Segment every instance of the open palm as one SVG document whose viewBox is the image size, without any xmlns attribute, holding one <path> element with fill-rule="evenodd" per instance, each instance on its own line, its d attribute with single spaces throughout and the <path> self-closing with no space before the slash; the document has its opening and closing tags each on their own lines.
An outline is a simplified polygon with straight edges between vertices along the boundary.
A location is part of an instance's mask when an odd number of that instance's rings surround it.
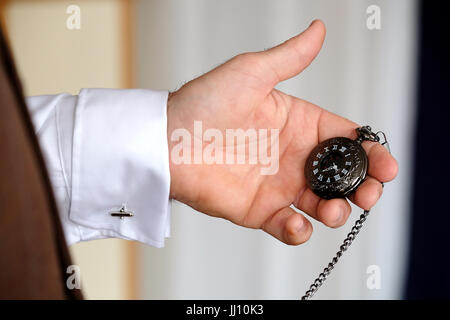
<svg viewBox="0 0 450 320">
<path fill-rule="evenodd" d="M 170 163 L 171 177 L 171 196 L 206 214 L 227 219 L 242 226 L 262 229 L 287 244 L 300 244 L 309 239 L 313 225 L 303 216 L 289 207 L 294 206 L 330 227 L 338 227 L 345 223 L 352 209 L 346 199 L 322 200 L 306 187 L 304 172 L 305 161 L 313 147 L 323 140 L 337 136 L 356 138 L 355 128 L 360 126 L 303 100 L 287 95 L 273 88 L 276 84 L 298 74 L 311 63 L 321 48 L 325 35 L 325 28 L 322 22 L 316 21 L 301 34 L 272 49 L 260 52 L 242 54 L 187 84 L 169 96 L 168 107 L 168 135 L 170 152 L 177 142 L 170 139 L 175 129 L 184 128 L 193 134 L 193 140 L 203 138 L 194 135 L 194 121 L 201 121 L 203 130 L 212 128 L 224 132 L 228 129 L 279 129 L 279 146 L 278 171 L 272 175 L 261 175 L 262 165 L 258 163 L 232 164 L 221 163 L 177 164 L 171 159 Z M 374 205 L 382 193 L 381 182 L 391 181 L 397 174 L 396 160 L 379 144 L 364 141 L 363 145 L 369 157 L 369 175 L 361 186 L 348 198 L 361 208 L 368 209 Z M 250 144 L 256 141 L 246 141 Z"/>
</svg>

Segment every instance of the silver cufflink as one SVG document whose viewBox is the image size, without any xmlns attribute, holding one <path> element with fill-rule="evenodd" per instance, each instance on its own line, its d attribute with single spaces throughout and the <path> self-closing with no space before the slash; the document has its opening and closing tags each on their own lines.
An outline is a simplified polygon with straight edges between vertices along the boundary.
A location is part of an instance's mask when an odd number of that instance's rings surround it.
<svg viewBox="0 0 450 320">
<path fill-rule="evenodd" d="M 114 217 L 119 217 L 122 221 L 124 218 L 125 217 L 130 217 L 134 216 L 134 213 L 132 211 L 128 210 L 127 209 L 125 204 L 123 204 L 121 208 L 119 210 L 115 211 L 111 211 L 110 214 L 110 215 Z"/>
</svg>

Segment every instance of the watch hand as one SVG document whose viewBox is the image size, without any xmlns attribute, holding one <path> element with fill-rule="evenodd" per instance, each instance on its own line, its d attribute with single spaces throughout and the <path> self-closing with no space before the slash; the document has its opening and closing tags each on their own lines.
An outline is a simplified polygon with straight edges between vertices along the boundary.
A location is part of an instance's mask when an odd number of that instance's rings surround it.
<svg viewBox="0 0 450 320">
<path fill-rule="evenodd" d="M 339 170 L 338 166 L 334 163 L 333 164 L 333 168 L 335 171 L 336 172 L 340 171 Z"/>
</svg>

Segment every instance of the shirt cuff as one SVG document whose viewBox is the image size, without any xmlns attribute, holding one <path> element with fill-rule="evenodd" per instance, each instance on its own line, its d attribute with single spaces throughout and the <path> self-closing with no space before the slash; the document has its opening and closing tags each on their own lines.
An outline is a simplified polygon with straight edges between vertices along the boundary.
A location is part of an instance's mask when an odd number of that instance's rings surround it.
<svg viewBox="0 0 450 320">
<path fill-rule="evenodd" d="M 164 247 L 164 238 L 170 236 L 170 178 L 167 136 L 167 91 L 155 91 L 140 89 L 82 89 L 79 94 L 76 108 L 73 134 L 71 203 L 69 213 L 70 220 L 89 229 L 101 230 L 101 235 L 120 237 L 145 243 L 157 247 Z M 111 216 L 111 212 L 118 212 L 123 206 L 134 215 L 122 218 L 118 216 Z M 90 240 L 89 232 L 81 235 L 81 240 Z"/>
</svg>

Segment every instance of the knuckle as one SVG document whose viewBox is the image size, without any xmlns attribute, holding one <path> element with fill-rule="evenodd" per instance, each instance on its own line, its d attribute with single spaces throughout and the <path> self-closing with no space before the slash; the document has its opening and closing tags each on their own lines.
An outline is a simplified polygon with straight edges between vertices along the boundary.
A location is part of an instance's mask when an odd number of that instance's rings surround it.
<svg viewBox="0 0 450 320">
<path fill-rule="evenodd" d="M 259 63 L 259 58 L 257 53 L 253 52 L 245 52 L 247 53 L 243 53 L 239 54 L 232 59 L 235 62 L 242 65 L 254 65 Z"/>
<path fill-rule="evenodd" d="M 328 227 L 332 228 L 336 228 L 341 226 L 345 223 L 346 219 L 346 217 L 342 217 L 336 210 L 336 212 L 330 211 L 332 212 L 328 212 L 325 214 L 322 213 L 320 216 L 320 221 L 325 225 Z"/>
</svg>

